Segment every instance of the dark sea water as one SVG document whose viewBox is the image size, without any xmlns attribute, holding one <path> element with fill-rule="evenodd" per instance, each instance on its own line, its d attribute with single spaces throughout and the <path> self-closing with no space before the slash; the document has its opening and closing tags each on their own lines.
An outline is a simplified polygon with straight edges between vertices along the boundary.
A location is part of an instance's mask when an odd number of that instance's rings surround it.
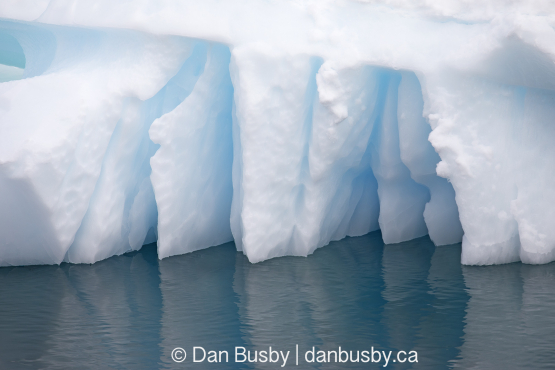
<svg viewBox="0 0 555 370">
<path fill-rule="evenodd" d="M 283 257 L 252 265 L 231 243 L 186 255 L 157 260 L 155 245 L 144 246 L 141 251 L 116 257 L 91 265 L 73 265 L 0 268 L 0 369 L 224 369 L 228 368 L 263 369 L 281 369 L 282 360 L 276 363 L 235 363 L 234 349 L 239 346 L 251 351 L 281 350 L 291 352 L 284 368 L 317 369 L 383 368 L 386 363 L 337 363 L 310 363 L 303 357 L 308 350 L 338 351 L 339 347 L 348 351 L 394 351 L 386 368 L 442 369 L 447 368 L 478 369 L 555 369 L 555 264 L 536 266 L 518 264 L 484 267 L 460 266 L 460 245 L 435 248 L 427 237 L 400 244 L 384 246 L 378 231 L 362 237 L 345 239 L 318 250 L 307 258 Z M 229 353 L 229 363 L 193 362 L 193 346 Z M 418 363 L 393 363 L 398 350 L 417 351 Z M 187 350 L 187 358 L 181 363 L 172 362 L 171 353 L 176 346 Z M 295 365 L 296 344 L 299 348 L 299 366 Z"/>
</svg>

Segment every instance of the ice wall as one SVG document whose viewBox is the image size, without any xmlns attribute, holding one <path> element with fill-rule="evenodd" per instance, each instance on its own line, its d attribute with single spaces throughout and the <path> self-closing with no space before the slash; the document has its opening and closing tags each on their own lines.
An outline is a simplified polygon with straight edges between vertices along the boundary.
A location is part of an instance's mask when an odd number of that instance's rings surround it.
<svg viewBox="0 0 555 370">
<path fill-rule="evenodd" d="M 454 1 L 440 4 L 392 2 L 388 5 L 351 1 L 205 1 L 121 3 L 104 0 L 91 4 L 66 0 L 1 3 L 0 9 L 0 104 L 0 265 L 90 263 L 132 250 L 157 239 L 160 259 L 231 241 L 253 262 L 284 255 L 306 256 L 331 241 L 380 229 L 385 243 L 397 243 L 429 234 L 436 246 L 462 242 L 463 264 L 492 264 L 519 261 L 541 264 L 555 260 L 555 233 L 550 226 L 555 218 L 554 164 L 555 72 L 555 10 L 543 3 L 522 5 L 491 1 L 486 5 Z"/>
<path fill-rule="evenodd" d="M 4 22 L 4 31 L 21 40 L 22 50 L 28 50 L 25 78 L 3 83 L 0 87 L 2 98 L 0 160 L 2 242 L 0 246 L 2 265 L 72 262 L 94 262 L 141 246 L 150 227 L 155 226 L 156 218 L 152 191 L 149 187 L 149 158 L 155 150 L 148 136 L 148 129 L 154 117 L 163 114 L 165 97 L 163 89 L 192 50 L 192 42 L 182 38 L 153 36 L 129 31 L 118 31 L 107 33 L 102 31 L 22 25 Z M 141 204 L 134 204 L 136 197 Z"/>
<path fill-rule="evenodd" d="M 190 79 L 192 93 L 173 110 L 154 121 L 150 130 L 150 136 L 155 143 L 160 144 L 160 148 L 151 159 L 152 173 L 151 178 L 155 193 L 158 207 L 158 252 L 160 258 L 192 251 L 224 243 L 232 240 L 230 225 L 230 213 L 233 190 L 231 179 L 231 170 L 233 157 L 231 112 L 233 97 L 233 89 L 228 70 L 230 55 L 228 47 L 219 45 L 203 45 L 195 73 L 200 74 L 198 80 Z"/>
</svg>

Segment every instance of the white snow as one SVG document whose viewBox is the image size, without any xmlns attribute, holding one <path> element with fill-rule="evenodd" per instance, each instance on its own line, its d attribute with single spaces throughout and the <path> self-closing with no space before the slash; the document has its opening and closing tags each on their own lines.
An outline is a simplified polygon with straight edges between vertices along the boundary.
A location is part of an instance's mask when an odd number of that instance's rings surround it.
<svg viewBox="0 0 555 370">
<path fill-rule="evenodd" d="M 428 234 L 436 246 L 463 242 L 463 264 L 546 263 L 555 260 L 555 66 L 555 5 L 548 1 L 459 0 L 437 1 L 274 0 L 136 1 L 10 0 L 0 3 L 0 265 L 54 264 L 59 262 L 92 263 L 157 240 L 160 259 L 232 241 L 253 262 L 286 255 L 306 256 L 331 241 L 380 229 L 385 243 L 398 243 Z"/>
</svg>

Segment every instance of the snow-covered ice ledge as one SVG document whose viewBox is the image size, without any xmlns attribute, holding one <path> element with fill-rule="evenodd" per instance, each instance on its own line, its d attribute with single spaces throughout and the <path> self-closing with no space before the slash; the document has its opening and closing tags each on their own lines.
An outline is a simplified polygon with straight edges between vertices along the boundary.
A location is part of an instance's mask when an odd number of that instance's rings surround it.
<svg viewBox="0 0 555 370">
<path fill-rule="evenodd" d="M 86 2 L 63 0 L 6 0 L 0 8 L 0 265 L 54 264 L 62 262 L 92 263 L 157 240 L 160 258 L 185 253 L 234 240 L 253 263 L 285 254 L 305 256 L 332 241 L 381 229 L 385 243 L 396 243 L 428 234 L 437 246 L 463 241 L 463 264 L 492 264 L 512 262 L 545 263 L 555 260 L 555 7 L 545 2 L 512 3 L 475 1 L 416 2 L 208 0 L 198 1 Z"/>
</svg>

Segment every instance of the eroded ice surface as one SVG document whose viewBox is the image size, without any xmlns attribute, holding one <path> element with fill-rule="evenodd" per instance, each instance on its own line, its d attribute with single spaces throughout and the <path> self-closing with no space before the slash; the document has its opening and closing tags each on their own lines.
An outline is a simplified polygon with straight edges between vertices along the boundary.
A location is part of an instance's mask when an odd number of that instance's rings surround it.
<svg viewBox="0 0 555 370">
<path fill-rule="evenodd" d="M 398 243 L 428 234 L 436 246 L 462 242 L 463 264 L 492 264 L 512 262 L 545 263 L 555 260 L 555 144 L 555 7 L 545 2 L 451 2 L 277 1 L 151 1 L 136 3 L 31 0 L 2 2 L 0 6 L 0 228 L 0 265 L 53 264 L 63 262 L 92 263 L 157 240 L 160 259 L 231 241 L 254 262 L 285 255 L 305 256 L 332 241 L 380 229 L 385 243 Z"/>
</svg>

